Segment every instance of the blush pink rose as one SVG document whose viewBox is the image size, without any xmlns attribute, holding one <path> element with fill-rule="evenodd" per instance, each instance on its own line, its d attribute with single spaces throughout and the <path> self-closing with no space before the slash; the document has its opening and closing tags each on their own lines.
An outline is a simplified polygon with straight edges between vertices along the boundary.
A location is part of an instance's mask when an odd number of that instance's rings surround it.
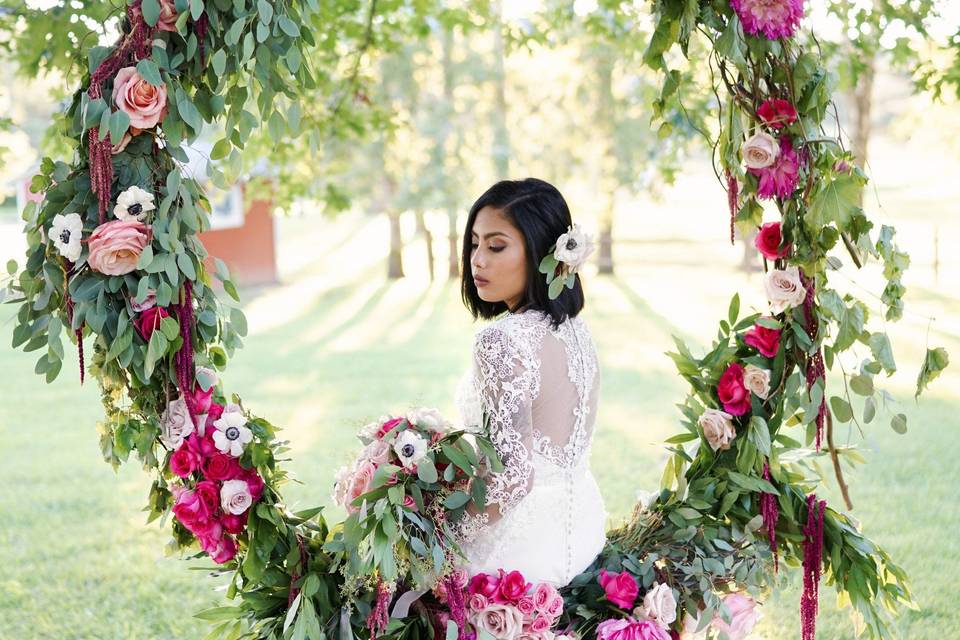
<svg viewBox="0 0 960 640">
<path fill-rule="evenodd" d="M 526 617 L 532 617 L 536 611 L 536 607 L 532 596 L 523 596 L 517 601 L 516 605 L 519 611 Z"/>
<path fill-rule="evenodd" d="M 624 619 L 611 619 L 601 622 L 596 629 L 597 640 L 671 640 L 670 634 L 651 620 L 638 620 L 630 618 Z"/>
<path fill-rule="evenodd" d="M 134 325 L 137 331 L 145 341 L 149 341 L 154 331 L 158 329 L 162 320 L 170 315 L 165 308 L 155 306 L 142 311 L 134 321 Z"/>
<path fill-rule="evenodd" d="M 754 241 L 755 246 L 761 254 L 769 260 L 774 260 L 786 256 L 790 249 L 791 245 L 789 243 L 780 249 L 782 238 L 781 222 L 769 222 L 762 225 Z"/>
<path fill-rule="evenodd" d="M 489 600 L 493 598 L 498 593 L 499 585 L 499 577 L 484 573 L 480 573 L 473 576 L 470 581 L 467 588 L 469 594 L 473 594 L 477 593 L 482 595 Z"/>
<path fill-rule="evenodd" d="M 718 396 L 726 412 L 734 416 L 741 416 L 750 411 L 751 405 L 750 394 L 744 384 L 744 368 L 738 363 L 731 363 L 719 380 L 717 388 Z"/>
<path fill-rule="evenodd" d="M 187 477 L 196 470 L 200 466 L 201 460 L 200 456 L 185 443 L 170 457 L 169 466 L 171 472 L 183 478 Z"/>
<path fill-rule="evenodd" d="M 731 614 L 731 621 L 728 625 L 719 615 L 715 616 L 711 624 L 718 631 L 725 632 L 731 640 L 742 640 L 750 634 L 760 617 L 760 613 L 756 608 L 755 600 L 747 595 L 737 593 L 733 593 L 723 597 L 723 602 Z"/>
<path fill-rule="evenodd" d="M 619 606 L 625 609 L 631 609 L 638 595 L 639 589 L 636 580 L 629 572 L 625 571 L 618 573 L 609 573 L 605 569 L 601 569 L 599 579 L 600 584 L 604 589 L 607 599 Z"/>
<path fill-rule="evenodd" d="M 95 228 L 88 240 L 89 251 L 88 262 L 93 270 L 108 275 L 122 275 L 132 272 L 136 267 L 143 249 L 151 241 L 151 229 L 137 220 L 112 220 Z"/>
<path fill-rule="evenodd" d="M 144 79 L 133 66 L 120 69 L 114 79 L 113 98 L 117 108 L 125 112 L 130 117 L 130 124 L 132 128 L 141 130 L 156 126 L 166 115 L 167 90 L 165 85 L 155 87 Z"/>
<path fill-rule="evenodd" d="M 175 0 L 159 0 L 160 12 L 156 27 L 158 30 L 176 32 L 176 23 L 178 15 L 175 6 Z"/>
<path fill-rule="evenodd" d="M 549 583 L 540 583 L 535 588 L 532 597 L 535 607 L 539 611 L 545 611 L 553 599 L 558 593 L 555 587 Z"/>
<path fill-rule="evenodd" d="M 748 345 L 755 347 L 761 354 L 769 358 L 774 358 L 779 350 L 781 330 L 765 327 L 759 324 L 756 324 L 744 334 L 744 342 Z"/>
<path fill-rule="evenodd" d="M 501 577 L 499 585 L 499 591 L 500 601 L 504 603 L 516 604 L 520 598 L 525 595 L 532 585 L 531 583 L 527 582 L 521 572 L 513 570 Z"/>
<path fill-rule="evenodd" d="M 468 596 L 467 601 L 468 610 L 475 612 L 483 611 L 489 604 L 489 600 L 483 595 L 479 593 L 473 593 Z"/>
<path fill-rule="evenodd" d="M 530 624 L 529 630 L 536 633 L 541 633 L 550 629 L 552 625 L 552 619 L 540 613 Z"/>
<path fill-rule="evenodd" d="M 556 619 L 562 612 L 564 603 L 563 597 L 558 593 L 553 597 L 545 611 L 546 614 Z"/>
<path fill-rule="evenodd" d="M 365 461 L 361 463 L 351 479 L 348 491 L 348 497 L 347 510 L 352 513 L 358 511 L 360 507 L 350 504 L 360 496 L 370 491 L 374 474 L 377 468 L 375 464 L 369 461 Z"/>
</svg>

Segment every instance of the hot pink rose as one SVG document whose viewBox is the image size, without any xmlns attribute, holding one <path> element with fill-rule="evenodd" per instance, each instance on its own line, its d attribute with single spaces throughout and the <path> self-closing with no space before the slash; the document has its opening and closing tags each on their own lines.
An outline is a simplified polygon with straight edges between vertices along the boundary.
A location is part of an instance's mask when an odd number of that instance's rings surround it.
<svg viewBox="0 0 960 640">
<path fill-rule="evenodd" d="M 600 584 L 604 589 L 608 600 L 625 609 L 630 609 L 633 605 L 638 595 L 639 588 L 635 578 L 629 572 L 625 571 L 616 574 L 607 572 L 605 569 L 601 569 L 599 579 Z"/>
<path fill-rule="evenodd" d="M 376 435 L 377 438 L 380 439 L 384 438 L 387 434 L 399 425 L 404 421 L 404 417 L 399 417 L 390 420 L 386 422 L 381 426 Z"/>
<path fill-rule="evenodd" d="M 203 460 L 202 469 L 204 478 L 208 480 L 217 481 L 222 481 L 236 478 L 240 474 L 241 468 L 237 459 L 232 456 L 217 452 Z"/>
<path fill-rule="evenodd" d="M 166 116 L 167 90 L 165 84 L 157 88 L 141 77 L 136 68 L 131 66 L 120 69 L 114 79 L 113 98 L 118 108 L 123 111 L 129 116 L 131 127 L 142 130 L 156 126 Z"/>
<path fill-rule="evenodd" d="M 499 585 L 499 600 L 504 603 L 516 604 L 519 599 L 525 595 L 532 585 L 524 577 L 519 571 L 514 570 L 502 576 Z"/>
<path fill-rule="evenodd" d="M 207 513 L 211 516 L 215 515 L 219 509 L 220 501 L 220 489 L 217 483 L 207 480 L 198 482 L 194 490 L 200 500 L 204 503 Z"/>
<path fill-rule="evenodd" d="M 523 614 L 525 618 L 534 616 L 532 615 L 537 611 L 532 596 L 525 595 L 518 600 L 516 605 L 519 611 Z"/>
<path fill-rule="evenodd" d="M 750 411 L 751 405 L 750 394 L 744 384 L 744 368 L 738 363 L 731 363 L 718 382 L 717 391 L 725 412 L 735 416 L 741 416 Z"/>
<path fill-rule="evenodd" d="M 744 341 L 746 344 L 754 347 L 763 355 L 770 358 L 776 357 L 780 344 L 781 330 L 768 328 L 756 323 L 753 327 L 744 334 Z"/>
<path fill-rule="evenodd" d="M 255 471 L 257 470 L 250 468 L 252 469 L 242 469 L 236 478 L 243 480 L 247 483 L 249 491 L 254 502 L 259 501 L 262 495 L 265 484 L 261 476 Z"/>
<path fill-rule="evenodd" d="M 789 101 L 781 99 L 767 99 L 760 107 L 757 113 L 761 120 L 767 125 L 773 128 L 778 129 L 796 122 L 798 115 L 796 109 Z"/>
<path fill-rule="evenodd" d="M 176 32 L 177 13 L 174 0 L 159 0 L 160 12 L 156 27 L 158 30 Z"/>
<path fill-rule="evenodd" d="M 89 251 L 88 262 L 93 270 L 108 275 L 123 275 L 132 271 L 136 268 L 141 253 L 152 237 L 150 228 L 137 220 L 112 220 L 100 225 L 94 229 L 88 241 Z"/>
<path fill-rule="evenodd" d="M 351 503 L 360 496 L 370 491 L 372 484 L 373 476 L 376 470 L 376 465 L 369 461 L 363 461 L 359 466 L 350 481 L 348 492 L 347 510 L 352 513 L 360 509 Z"/>
<path fill-rule="evenodd" d="M 188 528 L 196 535 L 202 546 L 204 541 L 215 540 L 221 538 L 223 532 L 223 528 L 220 522 L 214 518 L 196 521 Z"/>
<path fill-rule="evenodd" d="M 731 614 L 731 621 L 728 625 L 719 615 L 715 616 L 711 624 L 715 629 L 726 633 L 730 640 L 742 640 L 750 634 L 760 617 L 760 613 L 756 610 L 756 602 L 746 594 L 734 593 L 724 597 L 723 602 Z"/>
<path fill-rule="evenodd" d="M 185 442 L 171 457 L 169 461 L 169 467 L 171 471 L 182 478 L 186 478 L 200 466 L 201 462 L 201 457 Z"/>
<path fill-rule="evenodd" d="M 663 629 L 651 620 L 638 620 L 631 618 L 624 619 L 611 619 L 601 622 L 596 629 L 597 640 L 670 640 L 670 636 L 667 631 Z"/>
<path fill-rule="evenodd" d="M 499 588 L 499 577 L 484 573 L 479 573 L 472 577 L 468 585 L 468 593 L 473 594 L 477 593 L 482 595 L 489 600 L 493 599 L 498 592 Z"/>
<path fill-rule="evenodd" d="M 175 517 L 186 527 L 191 530 L 194 523 L 209 519 L 212 513 L 208 510 L 206 502 L 201 498 L 195 490 L 185 490 L 177 498 L 172 510 Z"/>
<path fill-rule="evenodd" d="M 782 241 L 781 222 L 769 222 L 762 225 L 754 242 L 756 247 L 761 254 L 769 260 L 773 260 L 786 256 L 790 249 L 789 243 L 782 248 L 779 248 Z"/>
<path fill-rule="evenodd" d="M 208 540 L 202 545 L 205 551 L 210 555 L 211 559 L 220 564 L 227 563 L 235 557 L 237 550 L 236 544 L 233 538 L 229 536 L 224 536 L 220 538 L 213 538 Z"/>
<path fill-rule="evenodd" d="M 145 341 L 149 341 L 154 331 L 158 329 L 162 320 L 170 315 L 165 308 L 155 306 L 147 309 L 140 313 L 134 321 L 134 325 L 137 331 Z"/>
<path fill-rule="evenodd" d="M 199 415 L 208 413 L 213 403 L 213 394 L 216 386 L 211 385 L 209 389 L 205 391 L 198 384 L 194 384 L 193 390 L 189 395 L 188 401 L 192 406 L 195 413 Z"/>
<path fill-rule="evenodd" d="M 239 515 L 236 515 L 228 513 L 223 514 L 220 518 L 220 522 L 227 533 L 234 534 L 238 534 L 242 532 L 246 526 L 249 512 L 249 510 Z"/>
</svg>

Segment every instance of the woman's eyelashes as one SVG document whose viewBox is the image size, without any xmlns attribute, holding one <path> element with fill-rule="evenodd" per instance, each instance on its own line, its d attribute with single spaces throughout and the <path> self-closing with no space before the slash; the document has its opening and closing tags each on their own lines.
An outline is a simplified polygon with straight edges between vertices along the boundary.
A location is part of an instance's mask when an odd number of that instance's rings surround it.
<svg viewBox="0 0 960 640">
<path fill-rule="evenodd" d="M 494 252 L 500 252 L 504 250 L 506 246 L 490 246 L 489 249 Z M 475 250 L 480 246 L 476 243 L 472 243 L 471 246 L 471 250 Z"/>
</svg>

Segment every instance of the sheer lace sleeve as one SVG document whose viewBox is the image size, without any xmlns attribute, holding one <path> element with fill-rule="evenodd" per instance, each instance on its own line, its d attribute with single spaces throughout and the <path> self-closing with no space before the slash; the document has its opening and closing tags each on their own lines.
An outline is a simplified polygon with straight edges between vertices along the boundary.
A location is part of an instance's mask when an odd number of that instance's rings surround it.
<svg viewBox="0 0 960 640">
<path fill-rule="evenodd" d="M 467 513 L 462 531 L 467 537 L 501 518 L 529 492 L 533 482 L 533 467 L 531 457 L 533 448 L 532 403 L 538 390 L 539 374 L 537 363 L 523 344 L 500 327 L 493 325 L 479 332 L 474 347 L 474 382 L 482 410 L 487 422 L 488 434 L 504 465 L 503 472 L 487 474 L 486 509 L 478 514 L 472 504 Z"/>
</svg>

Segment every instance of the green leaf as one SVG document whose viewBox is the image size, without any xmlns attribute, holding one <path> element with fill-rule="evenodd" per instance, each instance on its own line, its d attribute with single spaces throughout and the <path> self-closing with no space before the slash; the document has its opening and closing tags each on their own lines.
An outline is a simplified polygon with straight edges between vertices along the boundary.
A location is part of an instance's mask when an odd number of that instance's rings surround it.
<svg viewBox="0 0 960 640">
<path fill-rule="evenodd" d="M 178 253 L 176 256 L 176 262 L 179 269 L 188 280 L 195 281 L 197 278 L 196 271 L 191 257 L 186 253 Z"/>
<path fill-rule="evenodd" d="M 210 153 L 211 160 L 220 160 L 228 156 L 232 147 L 231 142 L 227 138 L 223 138 L 215 143 Z"/>
<path fill-rule="evenodd" d="M 279 26 L 281 30 L 289 36 L 295 38 L 300 36 L 300 30 L 298 26 L 295 22 L 285 15 L 284 15 L 279 18 Z"/>
<path fill-rule="evenodd" d="M 851 406 L 845 399 L 838 396 L 833 396 L 830 400 L 830 404 L 835 418 L 842 423 L 848 422 L 853 419 L 853 414 Z"/>
<path fill-rule="evenodd" d="M 268 25 L 272 22 L 273 14 L 273 6 L 266 0 L 257 0 L 257 8 L 261 22 Z"/>
<path fill-rule="evenodd" d="M 888 376 L 893 374 L 897 369 L 889 339 L 886 333 L 876 332 L 870 335 L 869 344 L 872 353 L 874 357 L 880 364 L 886 372 Z"/>
<path fill-rule="evenodd" d="M 863 375 L 856 375 L 851 377 L 850 382 L 850 388 L 859 395 L 866 396 L 871 396 L 874 392 L 874 386 L 873 381 L 869 376 Z"/>
<path fill-rule="evenodd" d="M 226 64 L 226 55 L 223 49 L 218 49 L 211 58 L 211 62 L 214 72 L 219 78 L 224 72 Z"/>
<path fill-rule="evenodd" d="M 864 404 L 863 417 L 864 422 L 867 423 L 871 422 L 874 418 L 876 414 L 876 404 L 873 397 L 867 397 Z"/>
<path fill-rule="evenodd" d="M 448 496 L 444 501 L 444 505 L 449 509 L 457 509 L 465 505 L 470 500 L 470 496 L 464 492 L 460 491 L 456 491 Z"/>
<path fill-rule="evenodd" d="M 144 364 L 144 372 L 147 378 L 151 377 L 157 362 L 163 357 L 168 346 L 168 342 L 162 330 L 160 331 L 155 330 L 152 334 L 147 347 L 146 358 Z"/>
<path fill-rule="evenodd" d="M 918 398 L 926 387 L 949 365 L 949 356 L 947 351 L 942 346 L 935 349 L 927 349 L 923 365 L 918 376 L 915 398 Z"/>
<path fill-rule="evenodd" d="M 417 476 L 423 482 L 431 484 L 437 482 L 439 477 L 436 468 L 433 463 L 429 458 L 424 458 L 417 466 Z"/>
<path fill-rule="evenodd" d="M 900 413 L 893 416 L 891 420 L 891 426 L 896 433 L 902 434 L 906 433 L 907 429 L 907 418 L 904 414 Z"/>
<path fill-rule="evenodd" d="M 736 293 L 731 300 L 728 310 L 728 321 L 730 326 L 734 326 L 738 317 L 740 308 L 740 300 L 739 295 L 740 294 Z"/>
<path fill-rule="evenodd" d="M 200 114 L 196 107 L 187 95 L 181 89 L 177 89 L 177 109 L 180 116 L 195 132 L 199 132 L 202 127 L 203 122 Z"/>
<path fill-rule="evenodd" d="M 805 220 L 812 228 L 819 228 L 830 222 L 835 222 L 841 232 L 849 226 L 851 216 L 859 210 L 859 198 L 860 186 L 853 174 L 842 176 L 829 181 L 813 198 Z"/>
<path fill-rule="evenodd" d="M 115 143 L 120 141 L 130 125 L 130 119 L 127 113 L 121 110 L 117 110 L 111 114 L 109 122 L 109 130 L 112 142 Z"/>
<path fill-rule="evenodd" d="M 549 299 L 553 300 L 557 298 L 560 294 L 563 288 L 564 284 L 564 280 L 558 277 L 553 279 L 550 283 L 548 287 L 548 295 Z"/>
<path fill-rule="evenodd" d="M 146 81 L 155 87 L 159 88 L 164 86 L 164 83 L 161 77 L 159 69 L 154 61 L 148 58 L 143 58 L 137 65 L 137 71 Z"/>
<path fill-rule="evenodd" d="M 178 322 L 173 317 L 163 317 L 159 328 L 167 339 L 172 342 L 179 336 L 180 327 Z"/>
<path fill-rule="evenodd" d="M 144 19 L 147 24 L 152 27 L 156 26 L 160 15 L 160 6 L 158 0 L 142 0 L 141 8 Z"/>
</svg>

